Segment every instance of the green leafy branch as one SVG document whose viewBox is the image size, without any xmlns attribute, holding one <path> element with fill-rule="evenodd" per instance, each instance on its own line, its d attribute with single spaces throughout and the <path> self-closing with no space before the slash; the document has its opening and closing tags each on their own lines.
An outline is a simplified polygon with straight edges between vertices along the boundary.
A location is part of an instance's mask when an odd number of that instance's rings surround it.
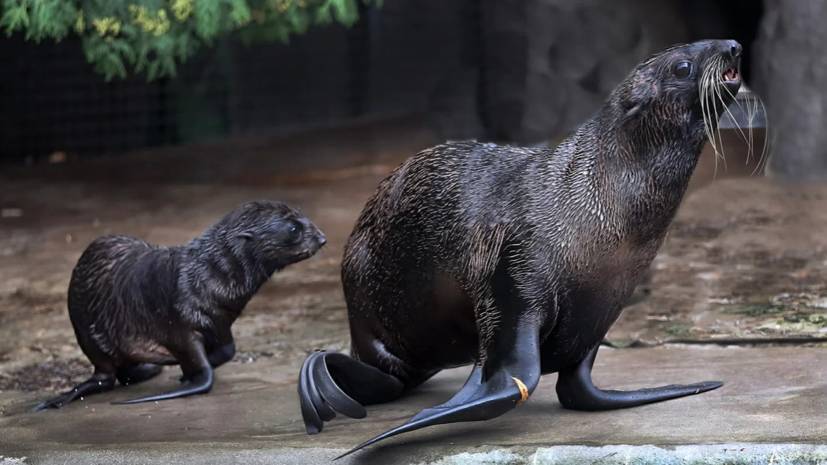
<svg viewBox="0 0 827 465">
<path fill-rule="evenodd" d="M 202 47 L 211 45 L 217 38 L 236 32 L 246 41 L 288 41 L 291 35 L 304 33 L 312 26 L 336 22 L 349 26 L 358 20 L 358 2 L 380 6 L 380 0 L 73 0 L 2 0 L 0 11 L 0 28 L 8 35 L 21 32 L 26 39 L 38 42 L 47 39 L 59 41 L 71 34 L 79 35 L 86 59 L 108 80 L 116 77 L 123 78 L 132 73 L 145 74 L 149 80 L 175 75 L 178 64 L 183 63 Z"/>
</svg>

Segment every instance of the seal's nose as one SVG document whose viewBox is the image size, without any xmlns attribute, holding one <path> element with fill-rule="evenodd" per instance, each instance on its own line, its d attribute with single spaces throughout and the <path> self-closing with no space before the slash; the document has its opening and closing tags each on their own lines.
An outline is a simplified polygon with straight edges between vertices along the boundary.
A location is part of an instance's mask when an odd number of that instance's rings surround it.
<svg viewBox="0 0 827 465">
<path fill-rule="evenodd" d="M 741 54 L 742 50 L 742 46 L 738 42 L 734 40 L 728 40 L 727 44 L 730 56 L 733 58 L 739 58 Z"/>
</svg>

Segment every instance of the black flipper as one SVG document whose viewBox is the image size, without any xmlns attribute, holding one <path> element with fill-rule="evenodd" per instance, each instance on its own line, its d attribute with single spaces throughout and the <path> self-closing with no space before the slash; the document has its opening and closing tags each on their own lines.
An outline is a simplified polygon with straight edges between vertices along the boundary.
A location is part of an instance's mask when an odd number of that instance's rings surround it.
<svg viewBox="0 0 827 465">
<path fill-rule="evenodd" d="M 303 364 L 300 373 L 298 388 L 301 409 L 306 428 L 308 434 L 316 434 L 322 430 L 324 421 L 330 421 L 338 412 L 352 418 L 365 418 L 366 412 L 363 405 L 386 402 L 400 396 L 404 389 L 403 383 L 396 378 L 374 367 L 353 359 L 343 354 L 320 351 L 310 354 Z"/>
<path fill-rule="evenodd" d="M 117 369 L 116 376 L 121 385 L 126 386 L 133 384 L 137 384 L 153 378 L 161 373 L 163 368 L 160 365 L 148 363 L 141 363 Z"/>
<path fill-rule="evenodd" d="M 131 404 L 166 400 L 207 393 L 211 390 L 214 379 L 213 369 L 208 359 L 202 341 L 193 338 L 183 350 L 176 354 L 184 374 L 184 380 L 179 388 L 163 393 L 122 401 L 111 402 L 118 405 Z"/>
<path fill-rule="evenodd" d="M 232 360 L 236 352 L 236 348 L 234 342 L 230 342 L 211 351 L 207 355 L 210 364 L 214 369 Z"/>
<path fill-rule="evenodd" d="M 484 365 L 474 367 L 462 389 L 448 401 L 442 404 L 422 411 L 403 424 L 364 442 L 337 458 L 341 458 L 363 448 L 393 436 L 430 426 L 449 423 L 487 420 L 500 416 L 526 400 L 537 386 L 540 376 L 540 363 L 538 329 L 532 325 L 523 323 L 507 329 L 501 327 L 494 343 L 488 352 Z"/>
<path fill-rule="evenodd" d="M 123 405 L 150 402 L 167 400 L 195 395 L 208 393 L 211 389 L 214 379 L 212 367 L 194 375 L 183 382 L 181 387 L 167 392 L 128 400 L 122 401 L 113 401 L 112 404 L 119 405 Z"/>
<path fill-rule="evenodd" d="M 563 407 L 575 410 L 593 411 L 617 409 L 637 406 L 697 394 L 719 388 L 724 384 L 718 381 L 710 381 L 686 385 L 673 385 L 629 391 L 602 390 L 593 385 L 591 373 L 599 346 L 597 346 L 577 365 L 571 368 L 560 371 L 556 388 L 559 399 Z"/>
<path fill-rule="evenodd" d="M 96 369 L 95 373 L 87 380 L 72 389 L 53 398 L 42 402 L 33 408 L 33 411 L 41 411 L 47 409 L 53 409 L 60 408 L 77 399 L 94 394 L 108 391 L 113 389 L 115 384 L 115 378 L 114 374 L 102 372 Z"/>
</svg>

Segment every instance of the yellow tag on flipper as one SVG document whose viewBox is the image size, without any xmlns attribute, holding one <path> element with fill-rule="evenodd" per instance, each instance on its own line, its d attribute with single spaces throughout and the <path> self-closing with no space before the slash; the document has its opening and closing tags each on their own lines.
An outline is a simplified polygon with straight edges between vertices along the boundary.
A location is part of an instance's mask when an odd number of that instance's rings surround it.
<svg viewBox="0 0 827 465">
<path fill-rule="evenodd" d="M 517 405 L 518 405 L 526 401 L 529 397 L 529 392 L 525 384 L 519 379 L 515 377 L 512 377 L 520 392 L 521 398 L 517 401 Z"/>
</svg>

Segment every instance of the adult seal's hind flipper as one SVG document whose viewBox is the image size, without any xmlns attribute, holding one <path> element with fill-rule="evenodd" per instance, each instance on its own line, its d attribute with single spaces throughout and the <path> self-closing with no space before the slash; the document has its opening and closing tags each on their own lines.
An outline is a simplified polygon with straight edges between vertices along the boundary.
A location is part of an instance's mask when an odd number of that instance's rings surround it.
<svg viewBox="0 0 827 465">
<path fill-rule="evenodd" d="M 340 353 L 317 351 L 308 356 L 301 369 L 298 388 L 301 409 L 307 433 L 314 434 L 321 432 L 324 422 L 333 419 L 337 412 L 352 418 L 363 418 L 367 415 L 363 405 L 386 402 L 401 395 L 404 389 L 404 384 L 396 378 L 378 369 Z"/>
<path fill-rule="evenodd" d="M 431 426 L 452 423 L 489 420 L 500 416 L 526 401 L 537 386 L 541 375 L 539 341 L 539 328 L 526 322 L 500 328 L 484 364 L 475 366 L 462 388 L 447 402 L 421 411 L 405 423 L 364 442 L 335 459 L 341 458 L 366 447 L 393 436 Z"/>
<path fill-rule="evenodd" d="M 701 393 L 720 388 L 724 383 L 717 381 L 707 381 L 699 383 L 684 385 L 672 385 L 628 391 L 602 390 L 596 387 L 592 382 L 591 373 L 599 346 L 595 346 L 581 362 L 571 368 L 560 371 L 556 388 L 559 399 L 564 408 L 575 410 L 594 411 L 620 409 L 658 402 Z"/>
</svg>

